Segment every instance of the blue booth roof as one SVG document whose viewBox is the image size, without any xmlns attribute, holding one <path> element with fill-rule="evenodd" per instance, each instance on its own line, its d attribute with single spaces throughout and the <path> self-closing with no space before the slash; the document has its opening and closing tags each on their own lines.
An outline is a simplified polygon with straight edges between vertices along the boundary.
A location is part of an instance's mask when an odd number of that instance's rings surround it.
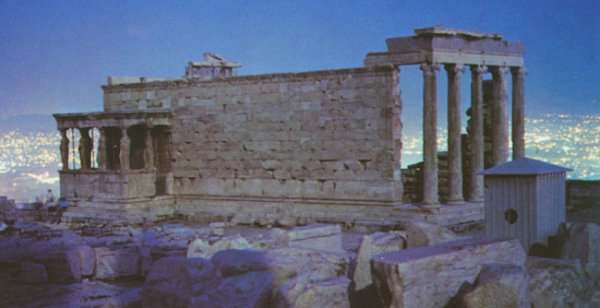
<svg viewBox="0 0 600 308">
<path fill-rule="evenodd" d="M 551 164 L 541 161 L 524 157 L 516 160 L 504 163 L 482 171 L 477 174 L 484 175 L 533 175 L 553 173 L 573 171 L 573 169 Z"/>
</svg>

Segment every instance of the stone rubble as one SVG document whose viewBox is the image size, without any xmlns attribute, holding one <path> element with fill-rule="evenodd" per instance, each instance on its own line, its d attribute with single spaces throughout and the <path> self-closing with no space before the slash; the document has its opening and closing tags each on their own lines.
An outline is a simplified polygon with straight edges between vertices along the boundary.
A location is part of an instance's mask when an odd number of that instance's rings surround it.
<svg viewBox="0 0 600 308">
<path fill-rule="evenodd" d="M 600 305 L 600 292 L 583 265 L 591 261 L 589 248 L 596 225 L 571 225 L 565 243 L 571 253 L 570 258 L 580 256 L 580 261 L 526 257 L 518 241 L 480 238 L 467 238 L 446 242 L 459 237 L 445 229 L 421 223 L 399 225 L 400 231 L 380 232 L 354 236 L 354 241 L 342 236 L 340 226 L 320 224 L 288 228 L 257 229 L 234 227 L 227 223 L 217 223 L 201 226 L 168 223 L 162 225 L 130 226 L 103 231 L 98 238 L 88 231 L 83 237 L 78 231 L 56 226 L 50 238 L 21 238 L 14 236 L 4 237 L 0 243 L 0 293 L 8 306 L 57 306 L 152 307 L 175 306 L 186 307 L 209 306 L 238 307 L 435 307 L 447 305 L 466 307 L 486 307 L 492 304 L 501 306 L 528 307 L 530 302 L 536 307 L 558 307 L 563 303 L 584 307 L 594 307 Z M 409 243 L 437 243 L 414 248 L 407 247 Z"/>
</svg>

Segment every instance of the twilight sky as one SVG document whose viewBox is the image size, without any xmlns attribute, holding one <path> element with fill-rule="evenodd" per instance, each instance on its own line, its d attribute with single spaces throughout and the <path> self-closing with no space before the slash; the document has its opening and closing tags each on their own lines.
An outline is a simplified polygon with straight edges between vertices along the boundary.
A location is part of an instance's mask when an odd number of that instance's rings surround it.
<svg viewBox="0 0 600 308">
<path fill-rule="evenodd" d="M 525 78 L 527 116 L 545 112 L 587 113 L 600 114 L 600 1 L 383 1 L 317 0 L 293 1 L 121 1 L 32 1 L 0 0 L 0 95 L 1 117 L 14 115 L 98 111 L 102 110 L 102 92 L 99 85 L 106 84 L 106 76 L 139 76 L 180 78 L 188 60 L 201 60 L 204 52 L 211 51 L 219 53 L 227 59 L 242 62 L 241 75 L 341 68 L 362 66 L 364 58 L 369 51 L 386 51 L 385 38 L 414 35 L 413 29 L 442 24 L 446 27 L 503 34 L 505 40 L 524 42 L 526 48 L 525 61 L 529 73 Z M 405 113 L 420 112 L 420 74 L 417 68 L 407 68 L 401 76 Z M 463 88 L 463 107 L 468 106 L 468 88 Z M 440 105 L 444 105 L 444 96 L 438 98 Z M 466 72 L 462 82 L 470 78 Z"/>
</svg>

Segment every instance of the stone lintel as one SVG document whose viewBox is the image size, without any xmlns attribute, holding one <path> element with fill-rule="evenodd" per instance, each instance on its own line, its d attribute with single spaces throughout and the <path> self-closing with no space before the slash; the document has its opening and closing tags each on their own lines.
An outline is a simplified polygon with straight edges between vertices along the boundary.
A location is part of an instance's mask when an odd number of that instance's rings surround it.
<svg viewBox="0 0 600 308">
<path fill-rule="evenodd" d="M 414 31 L 416 35 L 420 37 L 427 36 L 443 36 L 441 35 L 450 36 L 462 36 L 468 38 L 475 39 L 486 38 L 498 40 L 503 39 L 501 34 L 488 33 L 456 29 L 452 29 L 446 28 L 442 25 L 437 25 L 433 27 L 415 29 Z"/>
<path fill-rule="evenodd" d="M 159 112 L 127 112 L 107 113 L 103 112 L 85 113 L 75 113 L 55 114 L 53 115 L 57 122 L 57 127 L 60 131 L 62 129 L 77 128 L 110 127 L 120 127 L 123 123 L 127 126 L 138 125 L 144 125 L 159 126 L 157 125 L 171 126 L 173 114 L 170 112 L 161 111 Z"/>
<path fill-rule="evenodd" d="M 415 37 L 408 37 L 390 38 L 386 39 L 386 44 L 389 52 L 432 51 L 442 49 L 453 50 L 467 52 L 472 52 L 517 55 L 523 56 L 524 52 L 524 45 L 520 42 L 510 42 L 487 38 L 466 38 L 462 36 L 442 36 L 422 37 L 419 36 Z"/>
<path fill-rule="evenodd" d="M 391 65 L 412 65 L 426 62 L 443 64 L 452 63 L 467 65 L 481 65 L 515 67 L 520 67 L 524 66 L 524 58 L 520 55 L 497 54 L 450 50 L 437 50 L 428 52 L 420 51 L 400 52 L 383 52 L 369 53 L 364 61 L 366 67 L 373 67 Z"/>
</svg>

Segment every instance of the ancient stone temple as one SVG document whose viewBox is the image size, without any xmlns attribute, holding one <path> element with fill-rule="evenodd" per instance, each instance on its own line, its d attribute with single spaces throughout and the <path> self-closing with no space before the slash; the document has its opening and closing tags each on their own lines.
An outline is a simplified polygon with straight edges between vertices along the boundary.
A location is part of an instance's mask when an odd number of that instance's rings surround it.
<svg viewBox="0 0 600 308">
<path fill-rule="evenodd" d="M 165 214 L 202 218 L 228 219 L 244 217 L 272 221 L 287 219 L 353 223 L 413 218 L 427 220 L 447 225 L 482 218 L 482 178 L 476 173 L 484 168 L 484 140 L 483 77 L 489 71 L 493 80 L 490 120 L 491 148 L 487 151 L 495 165 L 509 158 L 507 72 L 512 73 L 512 127 L 513 159 L 524 156 L 523 44 L 503 41 L 500 35 L 453 30 L 439 27 L 415 30 L 415 36 L 387 39 L 388 51 L 367 54 L 363 67 L 334 70 L 248 76 L 237 76 L 238 63 L 228 62 L 218 55 L 207 53 L 203 62 L 190 62 L 182 79 L 166 80 L 112 76 L 104 89 L 104 112 L 54 115 L 62 135 L 61 150 L 64 169 L 60 171 L 61 194 L 79 206 L 68 214 L 73 218 L 122 214 L 126 217 L 139 215 L 152 219 Z M 417 176 L 421 192 L 414 201 L 405 197 L 402 159 L 402 103 L 400 95 L 400 70 L 402 65 L 419 65 L 423 73 L 423 165 Z M 447 186 L 441 194 L 438 168 L 436 77 L 442 65 L 448 75 L 448 123 Z M 460 78 L 467 67 L 471 73 L 471 117 L 465 146 L 461 143 Z M 80 162 L 76 169 L 71 168 L 74 154 Z"/>
</svg>

